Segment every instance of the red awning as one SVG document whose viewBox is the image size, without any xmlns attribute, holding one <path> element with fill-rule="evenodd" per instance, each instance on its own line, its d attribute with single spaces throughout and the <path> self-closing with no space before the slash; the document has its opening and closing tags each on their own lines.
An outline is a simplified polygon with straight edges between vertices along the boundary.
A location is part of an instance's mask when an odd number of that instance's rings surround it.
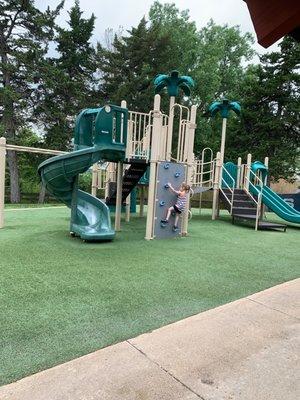
<svg viewBox="0 0 300 400">
<path fill-rule="evenodd" d="M 299 41 L 300 21 L 300 0 L 244 0 L 247 4 L 255 30 L 257 35 L 258 43 L 266 48 L 268 47 L 287 34 L 292 34 Z"/>
</svg>

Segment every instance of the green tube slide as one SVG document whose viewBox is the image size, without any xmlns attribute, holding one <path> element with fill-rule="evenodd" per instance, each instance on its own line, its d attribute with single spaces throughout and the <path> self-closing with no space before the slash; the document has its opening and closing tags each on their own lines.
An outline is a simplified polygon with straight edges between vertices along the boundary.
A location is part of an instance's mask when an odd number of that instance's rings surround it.
<svg viewBox="0 0 300 400">
<path fill-rule="evenodd" d="M 39 165 L 38 172 L 48 192 L 71 209 L 70 233 L 87 241 L 100 241 L 113 240 L 115 233 L 111 227 L 110 212 L 108 207 L 104 202 L 93 196 L 78 189 L 78 175 L 87 171 L 91 166 L 99 161 L 123 162 L 125 158 L 128 110 L 111 104 L 104 107 L 84 110 L 78 115 L 75 126 L 74 139 L 74 151 L 67 154 L 54 157 Z"/>
<path fill-rule="evenodd" d="M 68 206 L 71 210 L 70 232 L 81 237 L 83 240 L 92 241 L 96 241 L 112 240 L 115 235 L 115 231 L 111 228 L 110 213 L 108 206 L 101 200 L 89 194 L 78 189 L 77 181 L 79 174 L 87 171 L 92 165 L 100 160 L 118 161 L 124 159 L 124 146 L 113 145 L 107 146 L 100 147 L 92 147 L 74 151 L 68 154 L 54 157 L 40 164 L 38 171 L 45 186 L 48 192 Z"/>
</svg>

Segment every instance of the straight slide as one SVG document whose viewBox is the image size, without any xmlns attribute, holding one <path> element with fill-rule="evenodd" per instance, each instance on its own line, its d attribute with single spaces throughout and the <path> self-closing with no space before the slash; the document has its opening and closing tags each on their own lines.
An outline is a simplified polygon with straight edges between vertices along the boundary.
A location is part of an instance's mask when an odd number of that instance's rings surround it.
<svg viewBox="0 0 300 400">
<path fill-rule="evenodd" d="M 275 192 L 267 186 L 263 186 L 262 193 L 262 202 L 270 209 L 281 218 L 289 222 L 300 224 L 300 212 L 299 212 L 289 205 Z M 258 194 L 260 191 L 260 187 L 256 187 L 253 184 L 251 190 L 254 194 Z"/>
<path fill-rule="evenodd" d="M 99 161 L 110 161 L 117 162 L 124 159 L 124 146 L 115 144 L 111 145 L 106 144 L 101 146 L 89 147 L 51 158 L 40 164 L 38 171 L 45 186 L 48 192 L 68 206 L 71 210 L 70 232 L 81 237 L 83 240 L 92 241 L 102 241 L 111 240 L 115 237 L 115 232 L 111 227 L 110 212 L 108 207 L 104 202 L 85 192 L 78 189 L 78 175 L 85 172 L 95 163 Z"/>
</svg>

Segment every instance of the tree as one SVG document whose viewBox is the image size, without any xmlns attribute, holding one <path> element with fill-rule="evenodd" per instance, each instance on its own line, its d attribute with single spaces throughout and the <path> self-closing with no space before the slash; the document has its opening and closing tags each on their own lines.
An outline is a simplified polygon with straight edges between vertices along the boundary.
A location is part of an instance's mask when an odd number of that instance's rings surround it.
<svg viewBox="0 0 300 400">
<path fill-rule="evenodd" d="M 91 38 L 93 34 L 95 21 L 95 17 L 92 13 L 91 17 L 86 19 L 82 17 L 83 12 L 81 11 L 79 1 L 76 0 L 74 6 L 70 9 L 69 14 L 68 29 L 58 27 L 55 39 L 57 47 L 58 56 L 46 60 L 45 65 L 45 72 L 39 88 L 41 95 L 40 107 L 37 110 L 37 114 L 41 117 L 45 130 L 45 144 L 49 147 L 63 149 L 68 148 L 73 135 L 73 129 L 76 116 L 82 109 L 95 106 L 99 100 L 96 96 L 97 82 L 97 78 L 96 74 L 97 70 L 95 49 L 91 43 Z"/>
<path fill-rule="evenodd" d="M 250 66 L 242 82 L 242 92 L 239 99 L 242 105 L 242 114 L 241 123 L 237 124 L 235 121 L 231 121 L 232 125 L 228 132 L 228 142 L 227 147 L 229 151 L 228 156 L 234 159 L 238 156 L 245 156 L 250 151 L 255 159 L 263 161 L 265 156 L 270 156 L 270 174 L 275 181 L 280 178 L 291 179 L 297 169 L 297 159 L 300 153 L 300 76 L 299 72 L 300 64 L 300 45 L 290 38 L 284 38 L 280 45 L 280 51 L 270 53 L 260 57 L 261 64 L 256 66 Z"/>
<path fill-rule="evenodd" d="M 210 103 L 217 99 L 224 97 L 235 100 L 239 100 L 243 84 L 243 78 L 246 67 L 246 63 L 252 59 L 254 52 L 252 48 L 253 37 L 248 33 L 242 35 L 238 26 L 230 27 L 226 25 L 222 26 L 216 24 L 211 20 L 208 24 L 199 31 L 199 42 L 195 64 L 195 68 L 191 74 L 195 80 L 195 88 L 192 95 L 192 101 L 198 104 L 199 108 L 197 122 L 199 135 L 196 134 L 195 141 L 195 145 L 196 153 L 205 147 L 211 147 L 215 152 L 219 150 L 221 138 L 219 133 L 221 121 L 219 117 L 212 121 L 202 117 L 207 109 Z"/>
<path fill-rule="evenodd" d="M 152 107 L 154 89 L 153 84 L 153 78 L 160 72 L 165 61 L 170 59 L 169 51 L 170 47 L 169 35 L 162 35 L 158 34 L 158 28 L 149 26 L 144 17 L 139 23 L 137 27 L 130 30 L 127 36 L 115 37 L 113 44 L 113 51 L 103 48 L 98 48 L 99 65 L 102 70 L 102 80 L 101 93 L 104 98 L 117 104 L 123 99 L 127 100 L 128 107 L 134 110 L 149 111 Z"/>
<path fill-rule="evenodd" d="M 166 66 L 161 72 L 167 72 L 174 69 L 179 71 L 182 73 L 189 75 L 194 68 L 198 50 L 199 40 L 198 34 L 195 22 L 190 20 L 189 10 L 180 11 L 173 3 L 167 3 L 163 4 L 158 1 L 155 1 L 149 11 L 149 21 L 151 26 L 156 28 L 159 35 L 169 35 L 169 50 L 170 58 L 165 60 Z M 164 64 L 160 65 L 163 69 Z"/>
<path fill-rule="evenodd" d="M 5 136 L 11 144 L 15 142 L 20 128 L 29 121 L 31 117 L 35 91 L 39 73 L 40 63 L 47 51 L 47 46 L 49 41 L 53 36 L 55 19 L 63 5 L 63 1 L 53 10 L 48 9 L 43 13 L 35 7 L 33 0 L 2 0 L 0 3 L 0 55 L 1 59 L 0 68 L 1 79 L 0 90 L 0 116 Z M 17 156 L 15 152 L 9 151 L 7 155 L 10 175 L 10 190 L 11 202 L 20 202 L 19 170 L 18 172 Z"/>
</svg>

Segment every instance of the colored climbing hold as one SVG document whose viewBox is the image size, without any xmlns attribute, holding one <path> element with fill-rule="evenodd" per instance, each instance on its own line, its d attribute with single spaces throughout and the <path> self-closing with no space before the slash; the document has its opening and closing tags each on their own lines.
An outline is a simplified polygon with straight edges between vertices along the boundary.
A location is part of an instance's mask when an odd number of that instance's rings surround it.
<svg viewBox="0 0 300 400">
<path fill-rule="evenodd" d="M 170 165 L 171 164 L 167 163 L 164 165 L 164 169 L 169 169 Z"/>
<path fill-rule="evenodd" d="M 166 205 L 165 204 L 165 201 L 160 201 L 159 205 L 162 206 Z"/>
<path fill-rule="evenodd" d="M 175 175 L 175 179 L 176 178 L 180 177 L 180 172 L 177 172 L 173 175 Z"/>
<path fill-rule="evenodd" d="M 168 183 L 164 185 L 165 189 L 168 189 L 169 188 L 169 184 Z"/>
</svg>

